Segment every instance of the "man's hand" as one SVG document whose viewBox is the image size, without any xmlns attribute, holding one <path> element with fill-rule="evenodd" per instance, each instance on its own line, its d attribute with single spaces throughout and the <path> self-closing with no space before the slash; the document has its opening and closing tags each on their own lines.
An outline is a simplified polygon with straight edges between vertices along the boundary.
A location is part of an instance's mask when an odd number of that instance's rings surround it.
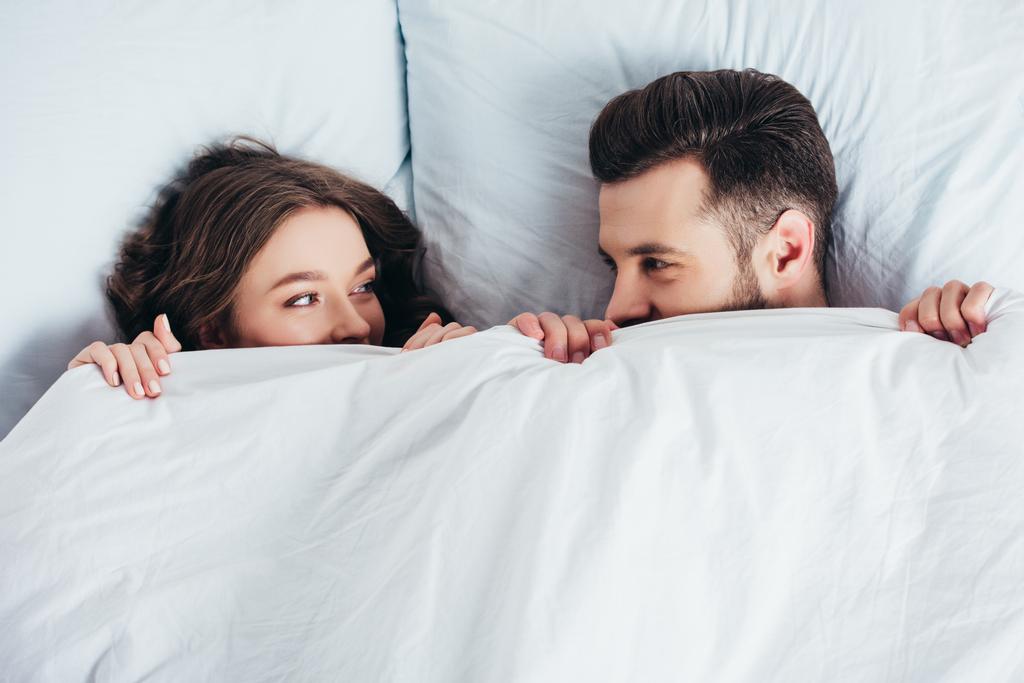
<svg viewBox="0 0 1024 683">
<path fill-rule="evenodd" d="M 994 288 L 985 282 L 979 282 L 971 286 L 956 280 L 948 282 L 944 287 L 929 287 L 921 296 L 908 303 L 899 314 L 900 330 L 928 333 L 940 340 L 951 341 L 963 347 L 967 346 L 975 336 L 986 331 L 987 325 L 985 306 Z"/>
<path fill-rule="evenodd" d="M 568 362 L 581 363 L 594 352 L 611 344 L 611 332 L 619 328 L 613 321 L 592 319 L 584 321 L 573 315 L 560 316 L 550 312 L 545 312 L 538 315 L 531 313 L 524 313 L 517 316 L 508 323 L 527 336 L 544 342 L 544 357 L 564 363 Z"/>
</svg>

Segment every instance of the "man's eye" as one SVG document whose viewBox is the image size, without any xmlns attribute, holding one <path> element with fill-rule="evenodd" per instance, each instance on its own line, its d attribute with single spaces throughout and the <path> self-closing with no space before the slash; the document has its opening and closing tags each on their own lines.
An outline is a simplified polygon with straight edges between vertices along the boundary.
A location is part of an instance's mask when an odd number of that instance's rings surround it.
<svg viewBox="0 0 1024 683">
<path fill-rule="evenodd" d="M 667 262 L 656 258 L 646 258 L 643 262 L 644 269 L 648 271 L 662 270 L 672 265 Z"/>
<path fill-rule="evenodd" d="M 375 281 L 371 280 L 354 289 L 352 293 L 372 293 L 375 289 Z"/>
<path fill-rule="evenodd" d="M 614 261 L 610 258 L 604 258 L 603 260 L 612 272 L 617 272 L 617 267 Z"/>
<path fill-rule="evenodd" d="M 317 296 L 317 294 L 313 292 L 309 292 L 293 299 L 286 303 L 286 307 L 305 307 L 313 304 Z"/>
</svg>

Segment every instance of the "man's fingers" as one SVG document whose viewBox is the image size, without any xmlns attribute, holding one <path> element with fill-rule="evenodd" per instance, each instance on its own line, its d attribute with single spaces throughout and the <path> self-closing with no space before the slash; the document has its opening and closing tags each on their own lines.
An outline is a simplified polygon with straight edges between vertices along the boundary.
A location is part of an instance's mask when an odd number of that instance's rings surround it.
<svg viewBox="0 0 1024 683">
<path fill-rule="evenodd" d="M 539 340 L 544 339 L 544 333 L 537 316 L 532 313 L 523 313 L 511 320 L 509 324 L 515 327 L 524 335 Z"/>
<path fill-rule="evenodd" d="M 117 360 L 118 370 L 123 381 L 125 390 L 131 398 L 140 399 L 145 398 L 145 393 L 133 355 L 128 345 L 119 343 L 110 346 L 109 349 Z"/>
<path fill-rule="evenodd" d="M 161 314 L 155 319 L 152 333 L 159 342 L 167 353 L 174 353 L 180 351 L 182 347 L 180 343 L 176 338 L 171 330 L 169 320 L 167 314 Z"/>
<path fill-rule="evenodd" d="M 913 332 L 922 332 L 921 328 L 918 322 L 918 315 L 920 298 L 915 298 L 903 307 L 899 315 L 899 326 L 901 330 Z"/>
<path fill-rule="evenodd" d="M 590 337 L 587 329 L 582 320 L 575 316 L 571 315 L 565 315 L 561 318 L 565 325 L 567 334 L 567 352 L 568 356 L 573 363 L 582 363 L 590 354 Z"/>
<path fill-rule="evenodd" d="M 939 312 L 942 290 L 937 287 L 928 287 L 920 299 L 918 313 L 918 322 L 923 330 L 938 339 L 948 342 L 949 338 L 944 330 Z"/>
<path fill-rule="evenodd" d="M 972 337 L 985 332 L 987 328 L 987 320 L 985 310 L 986 305 L 994 289 L 991 285 L 985 282 L 978 282 L 971 287 L 960 307 L 961 312 L 968 325 L 969 330 Z"/>
<path fill-rule="evenodd" d="M 597 320 L 592 320 L 583 321 L 590 339 L 591 350 L 596 351 L 610 345 L 612 340 L 611 334 L 612 330 L 607 321 Z"/>
<path fill-rule="evenodd" d="M 563 363 L 568 361 L 567 340 L 568 335 L 565 323 L 557 314 L 546 312 L 537 317 L 544 336 L 544 356 Z"/>
<path fill-rule="evenodd" d="M 959 281 L 950 281 L 942 288 L 939 310 L 940 317 L 943 327 L 953 342 L 963 347 L 970 343 L 971 337 L 968 331 L 967 325 L 960 312 L 960 307 L 966 297 L 968 289 L 967 285 Z"/>
</svg>

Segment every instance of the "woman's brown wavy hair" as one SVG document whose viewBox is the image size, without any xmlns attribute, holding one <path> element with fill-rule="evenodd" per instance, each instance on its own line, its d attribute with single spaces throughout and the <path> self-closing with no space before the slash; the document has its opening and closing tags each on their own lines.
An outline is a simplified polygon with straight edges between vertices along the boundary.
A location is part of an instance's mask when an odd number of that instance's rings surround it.
<svg viewBox="0 0 1024 683">
<path fill-rule="evenodd" d="M 108 277 L 106 294 L 126 342 L 151 327 L 159 313 L 166 313 L 184 350 L 202 349 L 212 330 L 222 331 L 230 338 L 233 329 L 232 306 L 237 286 L 251 261 L 287 216 L 304 207 L 339 207 L 356 218 L 378 270 L 375 289 L 385 315 L 384 345 L 401 346 L 432 310 L 438 312 L 447 323 L 452 316 L 423 290 L 414 275 L 423 252 L 420 232 L 390 198 L 379 191 L 323 165 L 279 154 L 271 145 L 245 136 L 203 149 L 188 165 L 186 171 L 165 187 L 139 227 L 125 238 L 112 274 Z"/>
</svg>

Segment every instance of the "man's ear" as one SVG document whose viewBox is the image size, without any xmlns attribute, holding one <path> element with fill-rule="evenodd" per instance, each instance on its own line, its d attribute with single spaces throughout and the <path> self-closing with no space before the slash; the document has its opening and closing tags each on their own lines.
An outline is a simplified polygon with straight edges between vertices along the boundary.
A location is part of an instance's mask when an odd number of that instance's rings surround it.
<svg viewBox="0 0 1024 683">
<path fill-rule="evenodd" d="M 799 210 L 788 209 L 780 215 L 762 242 L 763 250 L 761 257 L 769 282 L 771 289 L 776 291 L 787 289 L 799 283 L 807 272 L 813 271 L 814 267 L 813 256 L 815 244 L 815 226 L 809 217 Z"/>
</svg>

